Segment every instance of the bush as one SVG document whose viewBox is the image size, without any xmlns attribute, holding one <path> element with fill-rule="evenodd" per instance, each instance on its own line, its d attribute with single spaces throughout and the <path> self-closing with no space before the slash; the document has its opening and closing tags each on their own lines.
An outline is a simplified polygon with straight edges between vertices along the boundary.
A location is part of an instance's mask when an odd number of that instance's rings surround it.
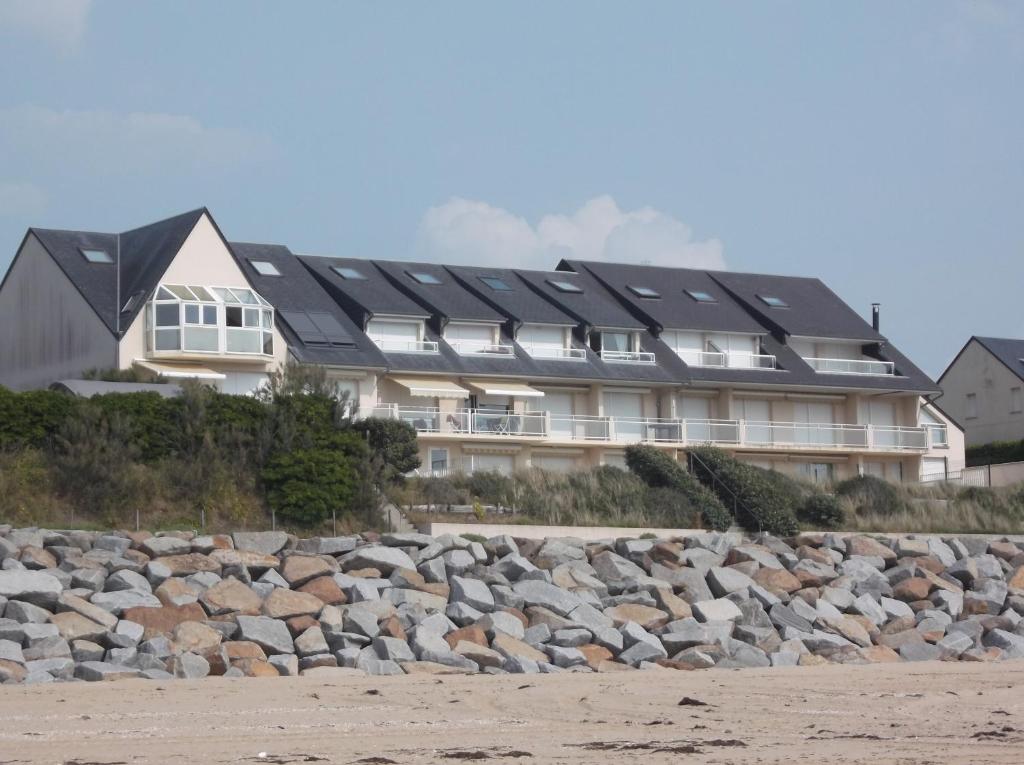
<svg viewBox="0 0 1024 765">
<path fill-rule="evenodd" d="M 366 437 L 369 448 L 383 456 L 387 471 L 387 479 L 392 480 L 418 468 L 421 464 L 419 453 L 416 429 L 410 424 L 401 420 L 374 418 L 367 418 L 356 423 L 356 429 Z"/>
<path fill-rule="evenodd" d="M 692 507 L 698 509 L 703 522 L 710 528 L 721 531 L 729 528 L 733 522 L 731 513 L 715 494 L 703 486 L 674 459 L 663 451 L 648 445 L 631 445 L 626 448 L 626 462 L 630 470 L 644 481 L 648 486 L 673 489 L 686 497 Z"/>
<path fill-rule="evenodd" d="M 826 494 L 812 494 L 806 498 L 797 510 L 797 519 L 802 523 L 814 529 L 833 529 L 840 528 L 844 525 L 845 515 L 838 499 L 834 496 Z"/>
<path fill-rule="evenodd" d="M 700 447 L 692 450 L 692 454 L 698 458 L 694 466 L 695 475 L 707 486 L 715 492 L 726 506 L 736 503 L 737 519 L 742 526 L 749 530 L 766 531 L 779 536 L 792 536 L 799 530 L 794 512 L 803 495 L 797 483 L 776 471 L 767 471 L 752 465 L 740 462 L 723 451 L 713 447 Z"/>
<path fill-rule="evenodd" d="M 53 437 L 81 403 L 77 399 L 55 391 L 31 391 L 14 393 L 0 386 L 0 449 L 35 448 L 46 448 L 51 446 Z"/>
<path fill-rule="evenodd" d="M 877 477 L 866 475 L 861 475 L 842 481 L 836 485 L 835 492 L 837 496 L 847 498 L 854 504 L 858 511 L 871 512 L 876 514 L 891 515 L 903 512 L 908 509 L 908 503 L 901 495 L 895 486 Z"/>
<path fill-rule="evenodd" d="M 335 450 L 319 448 L 300 448 L 276 453 L 269 459 L 261 474 L 268 501 L 281 518 L 303 525 L 313 525 L 331 517 L 333 510 L 343 515 L 356 491 L 357 472 L 351 459 Z"/>
<path fill-rule="evenodd" d="M 999 464 L 1013 462 L 1024 461 L 1024 440 L 1017 441 L 998 441 L 980 445 L 966 447 L 966 465 L 969 467 L 992 464 Z"/>
</svg>

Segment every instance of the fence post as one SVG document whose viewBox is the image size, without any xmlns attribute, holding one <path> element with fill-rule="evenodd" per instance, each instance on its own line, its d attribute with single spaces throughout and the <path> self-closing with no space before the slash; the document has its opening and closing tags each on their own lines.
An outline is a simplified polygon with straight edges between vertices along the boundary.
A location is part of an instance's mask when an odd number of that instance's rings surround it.
<svg viewBox="0 0 1024 765">
<path fill-rule="evenodd" d="M 138 531 L 140 530 L 140 512 L 138 508 L 136 508 L 135 515 L 135 530 Z"/>
<path fill-rule="evenodd" d="M 201 511 L 201 530 L 205 533 L 206 524 L 205 513 L 205 508 L 201 508 L 200 513 Z"/>
<path fill-rule="evenodd" d="M 337 527 L 336 508 L 332 508 L 333 535 L 337 537 Z"/>
<path fill-rule="evenodd" d="M 276 531 L 276 512 L 273 507 L 272 510 L 272 530 Z"/>
</svg>

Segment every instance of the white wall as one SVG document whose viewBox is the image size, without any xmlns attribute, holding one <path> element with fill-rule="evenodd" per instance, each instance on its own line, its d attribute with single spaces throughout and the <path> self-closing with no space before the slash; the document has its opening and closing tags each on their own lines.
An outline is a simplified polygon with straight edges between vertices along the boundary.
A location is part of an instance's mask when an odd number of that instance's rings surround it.
<svg viewBox="0 0 1024 765">
<path fill-rule="evenodd" d="M 116 343 L 112 334 L 34 236 L 30 235 L 12 267 L 0 296 L 0 384 L 16 390 L 42 388 L 59 379 L 80 378 L 83 371 L 92 368 L 111 368 L 115 366 Z M 94 268 L 114 268 L 97 263 Z"/>
<path fill-rule="evenodd" d="M 941 385 L 944 394 L 938 401 L 939 405 L 964 427 L 967 446 L 983 444 L 995 441 L 1024 439 L 1024 412 L 1011 412 L 1010 388 L 1015 387 L 1024 387 L 1024 382 L 976 341 L 972 340 L 942 378 Z M 973 392 L 977 398 L 977 418 L 967 418 L 966 395 Z"/>
</svg>

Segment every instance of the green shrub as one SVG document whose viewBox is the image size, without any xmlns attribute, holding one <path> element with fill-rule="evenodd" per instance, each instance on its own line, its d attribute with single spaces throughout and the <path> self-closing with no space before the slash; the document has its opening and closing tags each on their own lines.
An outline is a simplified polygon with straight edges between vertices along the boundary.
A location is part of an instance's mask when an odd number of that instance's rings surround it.
<svg viewBox="0 0 1024 765">
<path fill-rule="evenodd" d="M 812 494 L 804 499 L 797 511 L 797 518 L 800 522 L 813 529 L 834 529 L 841 528 L 844 524 L 845 516 L 839 500 L 834 495 L 822 494 Z"/>
<path fill-rule="evenodd" d="M 645 488 L 644 504 L 652 522 L 664 528 L 699 528 L 702 524 L 701 508 L 696 506 L 686 494 L 674 488 L 664 486 L 658 487 L 650 486 Z"/>
<path fill-rule="evenodd" d="M 356 430 L 366 437 L 369 447 L 383 457 L 387 468 L 389 481 L 418 468 L 421 464 L 416 429 L 410 424 L 400 420 L 376 418 L 366 418 L 356 423 Z"/>
<path fill-rule="evenodd" d="M 52 445 L 52 439 L 80 404 L 79 400 L 62 393 L 46 390 L 15 393 L 0 387 L 0 449 L 35 448 L 46 448 Z"/>
<path fill-rule="evenodd" d="M 749 530 L 765 531 L 782 536 L 791 536 L 799 530 L 794 511 L 802 494 L 797 483 L 775 471 L 769 471 L 738 461 L 720 449 L 712 447 L 699 447 L 691 451 L 698 458 L 694 463 L 694 473 L 705 485 L 716 493 L 724 505 L 729 506 L 735 502 L 737 518 L 741 526 Z"/>
<path fill-rule="evenodd" d="M 356 487 L 357 474 L 352 460 L 334 450 L 318 448 L 302 448 L 278 452 L 270 458 L 260 474 L 270 505 L 282 519 L 304 525 L 312 525 L 330 518 L 333 510 L 344 515 Z"/>
<path fill-rule="evenodd" d="M 968 446 L 965 451 L 966 463 L 968 467 L 1024 461 L 1024 440 L 1016 440 L 1014 441 L 998 441 L 980 445 Z"/>
<path fill-rule="evenodd" d="M 862 475 L 842 481 L 835 486 L 835 492 L 837 496 L 849 499 L 860 512 L 871 512 L 877 514 L 892 515 L 903 512 L 908 509 L 908 503 L 894 485 L 874 476 Z"/>
<path fill-rule="evenodd" d="M 467 489 L 471 495 L 485 503 L 501 506 L 508 506 L 512 504 L 513 492 L 512 479 L 497 470 L 485 470 L 475 472 L 466 477 Z"/>
<path fill-rule="evenodd" d="M 733 524 L 733 516 L 719 498 L 706 488 L 678 462 L 665 452 L 649 445 L 631 445 L 626 448 L 626 462 L 630 470 L 644 481 L 648 486 L 674 489 L 686 497 L 692 507 L 697 508 L 704 523 L 709 527 L 716 530 L 726 530 Z"/>
</svg>

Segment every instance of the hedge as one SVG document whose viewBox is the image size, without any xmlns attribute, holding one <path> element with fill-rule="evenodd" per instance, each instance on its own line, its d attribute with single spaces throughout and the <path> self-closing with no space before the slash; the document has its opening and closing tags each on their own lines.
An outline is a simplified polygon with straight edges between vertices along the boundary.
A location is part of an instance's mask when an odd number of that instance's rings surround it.
<svg viewBox="0 0 1024 765">
<path fill-rule="evenodd" d="M 966 448 L 966 463 L 968 467 L 1024 461 L 1024 440 L 1017 441 L 997 441 L 982 445 L 970 446 Z"/>
</svg>

